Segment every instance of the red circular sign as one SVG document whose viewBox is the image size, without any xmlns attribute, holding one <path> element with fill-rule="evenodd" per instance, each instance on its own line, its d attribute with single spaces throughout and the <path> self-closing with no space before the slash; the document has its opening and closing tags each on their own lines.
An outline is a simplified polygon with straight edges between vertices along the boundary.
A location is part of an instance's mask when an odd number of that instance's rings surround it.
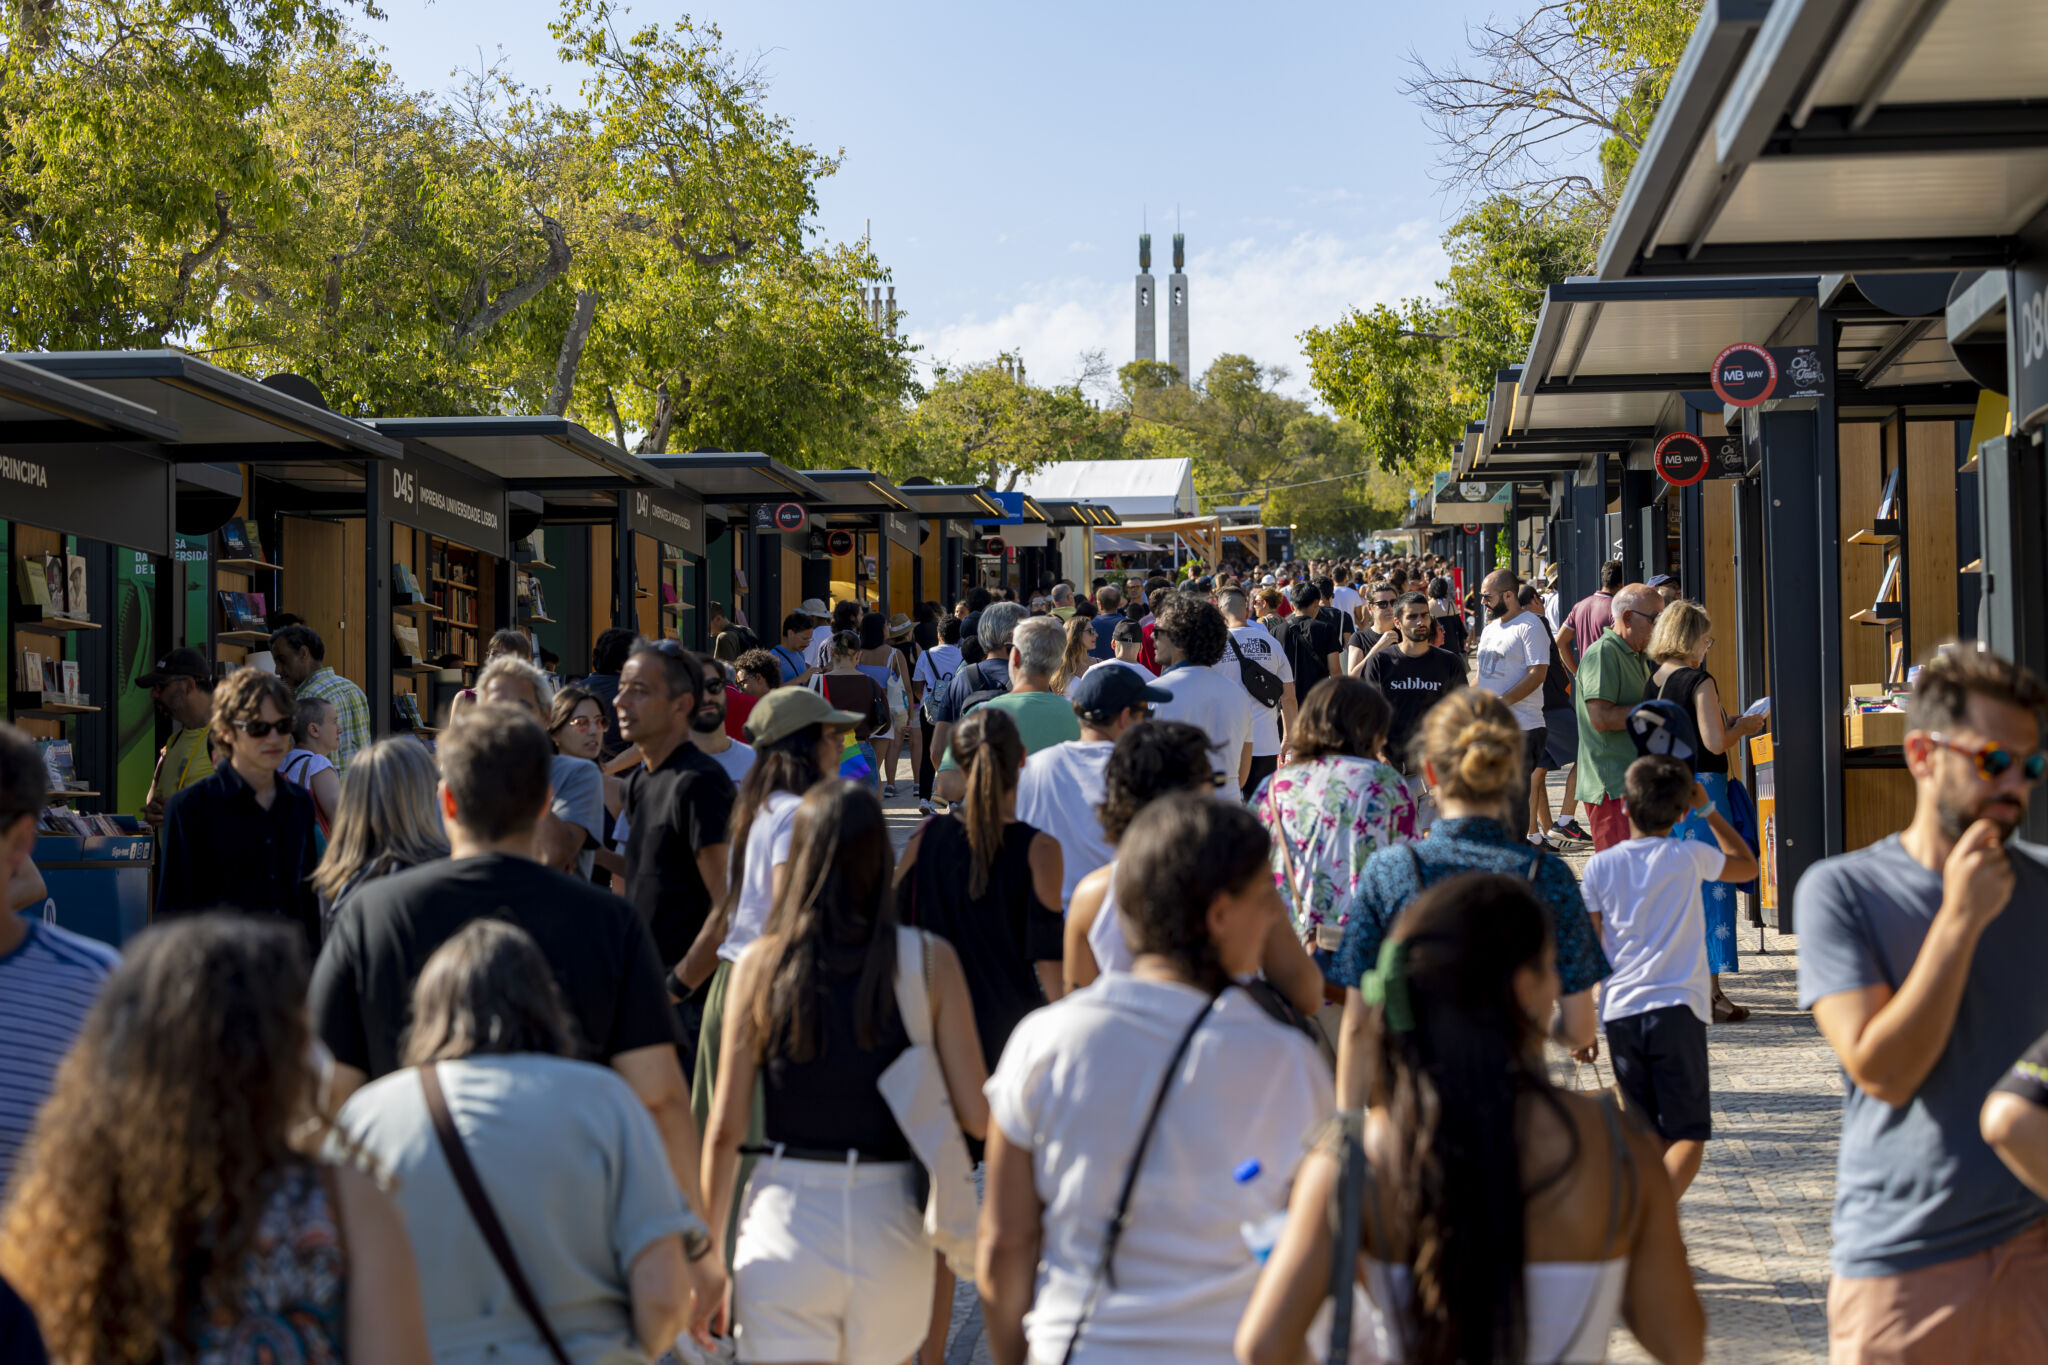
<svg viewBox="0 0 2048 1365">
<path fill-rule="evenodd" d="M 855 548 L 855 538 L 851 532 L 843 530 L 830 531 L 826 540 L 826 547 L 829 554 L 836 557 L 851 555 Z"/>
<path fill-rule="evenodd" d="M 991 536 L 984 541 L 983 550 L 985 556 L 994 557 L 1001 557 L 1006 551 L 1006 543 L 1000 536 Z"/>
<path fill-rule="evenodd" d="M 1659 476 L 1672 486 L 1685 487 L 1701 481 L 1707 474 L 1711 461 L 1711 454 L 1704 440 L 1689 432 L 1680 431 L 1669 434 L 1660 441 L 1655 450 L 1654 466 Z"/>
<path fill-rule="evenodd" d="M 1757 406 L 1769 399 L 1776 386 L 1779 374 L 1776 362 L 1765 347 L 1749 343 L 1736 343 L 1724 349 L 1716 359 L 1710 373 L 1710 383 L 1716 395 L 1729 405 L 1746 408 Z"/>
<path fill-rule="evenodd" d="M 802 505 L 795 503 L 784 503 L 776 507 L 774 514 L 774 522 L 778 529 L 791 532 L 802 530 L 806 524 L 807 517 Z"/>
<path fill-rule="evenodd" d="M 1461 528 L 1464 533 L 1468 534 L 1477 534 L 1480 529 L 1479 524 L 1473 523 L 1465 523 Z"/>
</svg>

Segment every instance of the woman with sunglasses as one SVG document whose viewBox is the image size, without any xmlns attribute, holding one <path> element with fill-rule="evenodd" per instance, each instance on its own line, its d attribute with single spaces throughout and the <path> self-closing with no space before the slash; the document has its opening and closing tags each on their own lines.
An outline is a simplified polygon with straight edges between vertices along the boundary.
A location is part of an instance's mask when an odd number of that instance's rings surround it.
<svg viewBox="0 0 2048 1365">
<path fill-rule="evenodd" d="M 1715 680 L 1702 666 L 1713 643 L 1711 618 L 1700 604 L 1682 599 L 1666 606 L 1656 619 L 1647 652 L 1654 666 L 1643 700 L 1673 701 L 1692 723 L 1696 775 L 1723 819 L 1734 820 L 1729 794 L 1729 753 L 1767 726 L 1767 715 L 1728 716 L 1722 708 Z M 1708 881 L 1702 887 L 1714 1023 L 1740 1022 L 1750 1017 L 1748 1008 L 1733 1003 L 1722 991 L 1720 975 L 1739 971 L 1734 884 Z M 1670 835 L 1719 847 L 1701 812 L 1690 812 Z"/>
<path fill-rule="evenodd" d="M 156 918 L 229 907 L 247 912 L 282 916 L 301 928 L 310 951 L 318 950 L 320 931 L 319 907 L 307 880 L 318 860 L 316 810 L 312 795 L 277 774 L 292 746 L 291 725 L 298 703 L 278 676 L 251 667 L 238 670 L 214 688 L 211 728 L 214 748 L 227 756 L 212 776 L 177 793 L 167 805 L 161 840 L 162 867 L 156 904 Z"/>
<path fill-rule="evenodd" d="M 548 734 L 559 756 L 598 763 L 610 716 L 606 704 L 597 693 L 573 685 L 555 692 L 547 722 Z M 613 774 L 602 774 L 607 830 L 593 854 L 593 868 L 623 881 L 625 870 L 623 857 L 610 843 L 621 804 L 624 781 Z"/>
</svg>

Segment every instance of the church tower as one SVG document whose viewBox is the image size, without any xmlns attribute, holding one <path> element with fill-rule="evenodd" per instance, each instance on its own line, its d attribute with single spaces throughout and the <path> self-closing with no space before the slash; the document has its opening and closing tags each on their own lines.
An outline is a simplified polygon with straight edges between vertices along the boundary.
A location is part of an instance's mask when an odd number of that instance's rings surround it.
<svg viewBox="0 0 2048 1365">
<path fill-rule="evenodd" d="M 1173 260 L 1174 272 L 1169 278 L 1168 320 L 1169 336 L 1169 362 L 1178 372 L 1178 383 L 1191 386 L 1188 320 L 1187 280 L 1184 270 L 1184 234 L 1177 231 L 1173 239 Z"/>
<path fill-rule="evenodd" d="M 1144 232 L 1139 239 L 1139 273 L 1136 278 L 1135 291 L 1135 360 L 1145 362 L 1156 361 L 1156 311 L 1154 278 L 1150 272 L 1150 232 Z"/>
</svg>

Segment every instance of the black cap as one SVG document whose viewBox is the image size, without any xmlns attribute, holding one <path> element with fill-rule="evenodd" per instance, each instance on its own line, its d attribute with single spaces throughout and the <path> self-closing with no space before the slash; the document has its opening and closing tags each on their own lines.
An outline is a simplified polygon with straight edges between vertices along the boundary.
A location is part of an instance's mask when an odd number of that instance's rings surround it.
<svg viewBox="0 0 2048 1365">
<path fill-rule="evenodd" d="M 1128 708 L 1147 702 L 1162 704 L 1172 701 L 1174 694 L 1168 690 L 1150 685 L 1138 671 L 1124 664 L 1106 661 L 1091 668 L 1084 674 L 1075 689 L 1073 700 L 1076 711 L 1087 718 L 1108 721 Z"/>
<path fill-rule="evenodd" d="M 213 672 L 203 655 L 196 649 L 181 647 L 172 650 L 156 662 L 154 669 L 135 680 L 137 686 L 146 689 L 154 688 L 175 678 L 184 677 L 203 682 L 212 681 Z"/>
</svg>

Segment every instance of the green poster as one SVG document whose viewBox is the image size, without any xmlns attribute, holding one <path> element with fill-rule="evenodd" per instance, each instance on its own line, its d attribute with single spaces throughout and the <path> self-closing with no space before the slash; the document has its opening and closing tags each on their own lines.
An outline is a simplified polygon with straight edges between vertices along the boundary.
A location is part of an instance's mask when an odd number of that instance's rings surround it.
<svg viewBox="0 0 2048 1365">
<path fill-rule="evenodd" d="M 210 607 L 207 590 L 208 564 L 211 537 L 178 535 L 174 553 L 181 573 L 182 590 L 185 598 L 184 633 L 174 644 L 197 649 L 207 655 L 207 625 Z"/>
<path fill-rule="evenodd" d="M 112 652 L 115 724 L 113 750 L 115 784 L 109 809 L 119 813 L 140 814 L 147 798 L 157 750 L 156 713 L 149 693 L 135 684 L 154 664 L 157 561 L 146 552 L 115 546 L 114 602 Z"/>
</svg>

